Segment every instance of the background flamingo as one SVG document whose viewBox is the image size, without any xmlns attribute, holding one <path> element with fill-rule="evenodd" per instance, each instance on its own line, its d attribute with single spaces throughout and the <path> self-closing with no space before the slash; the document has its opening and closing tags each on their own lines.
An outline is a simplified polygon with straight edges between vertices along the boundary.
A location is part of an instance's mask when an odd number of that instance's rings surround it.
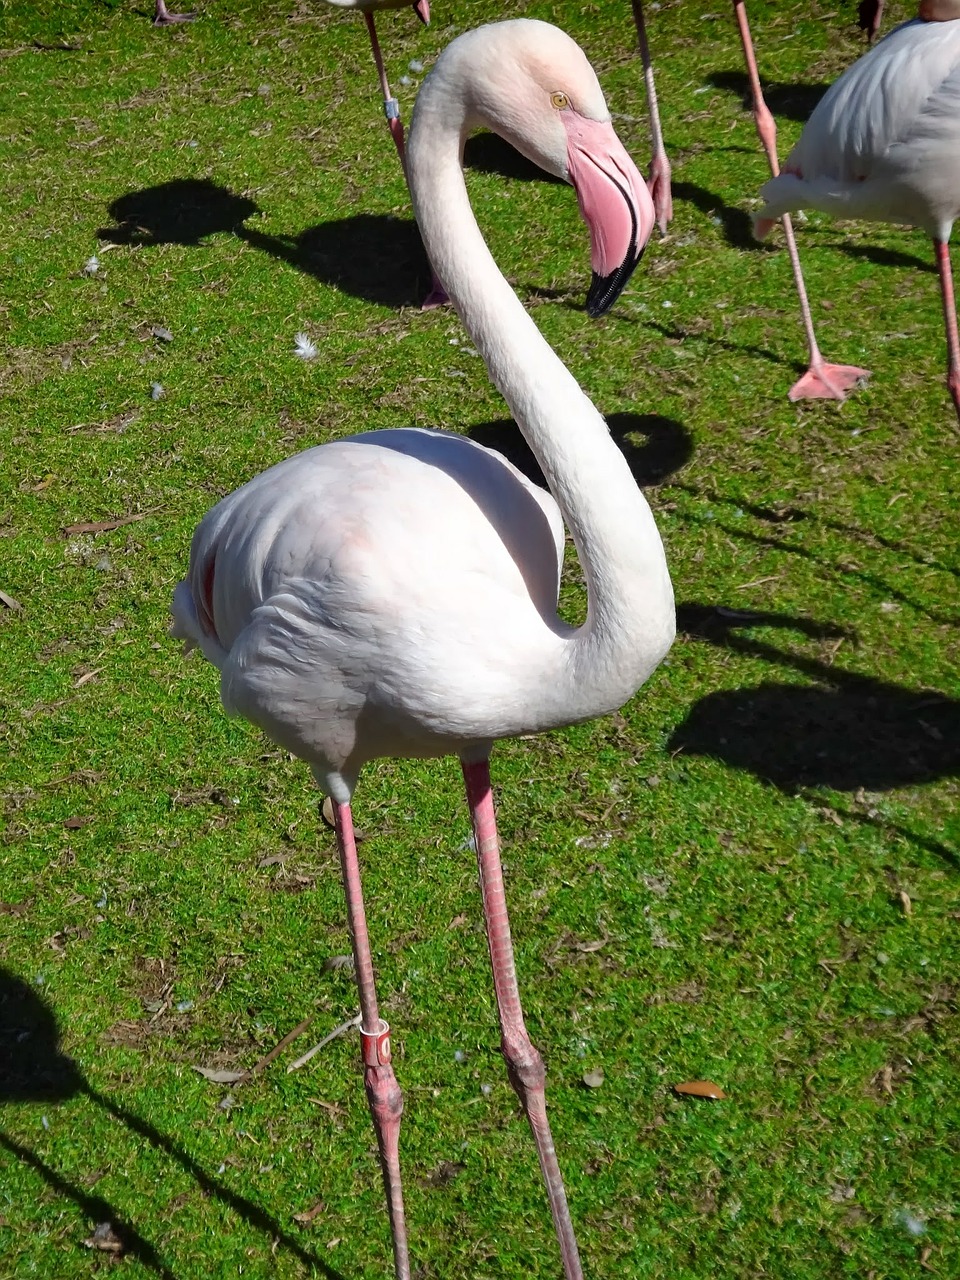
<svg viewBox="0 0 960 1280">
<path fill-rule="evenodd" d="M 791 221 L 788 214 L 782 220 L 808 346 L 808 369 L 787 393 L 792 401 L 805 398 L 831 398 L 841 400 L 862 380 L 869 376 L 869 371 L 855 366 L 838 365 L 824 361 L 817 342 Z M 671 172 L 663 141 L 651 59 L 643 15 L 642 0 L 632 0 L 632 8 L 637 29 L 650 113 L 653 153 L 650 168 L 650 182 L 658 227 L 664 235 L 672 215 L 670 184 Z M 776 145 L 776 127 L 762 94 L 754 51 L 743 0 L 732 0 L 750 81 L 756 127 L 774 177 L 779 173 Z"/>
<path fill-rule="evenodd" d="M 960 0 L 930 0 L 920 8 L 931 20 L 916 19 L 899 27 L 853 65 L 831 87 L 813 113 L 786 162 L 783 174 L 766 184 L 761 192 L 767 203 L 755 222 L 758 236 L 767 235 L 773 219 L 790 209 L 813 208 L 844 217 L 908 223 L 920 226 L 933 238 L 940 278 L 948 351 L 947 383 L 960 421 L 960 345 L 948 243 L 954 221 L 960 213 Z"/>
<path fill-rule="evenodd" d="M 603 420 L 546 342 L 496 267 L 470 209 L 460 159 L 465 135 L 480 124 L 498 133 L 551 173 L 572 182 L 592 235 L 594 275 L 587 306 L 596 315 L 610 307 L 635 267 L 654 221 L 647 187 L 614 133 L 596 76 L 576 43 L 541 21 L 514 20 L 464 34 L 446 49 L 421 88 L 407 154 L 416 217 L 458 312 L 548 480 L 550 495 L 529 482 L 501 456 L 455 434 L 411 429 L 371 432 L 308 450 L 266 471 L 212 509 L 193 536 L 189 577 L 175 590 L 173 630 L 222 669 L 222 702 L 309 762 L 320 786 L 332 797 L 360 994 L 365 1082 L 377 1135 L 392 1224 L 397 1277 L 410 1276 L 398 1157 L 401 1096 L 390 1062 L 389 1029 L 379 1016 L 351 816 L 351 796 L 363 763 L 381 756 L 460 757 L 474 829 L 494 983 L 508 1073 L 532 1126 L 568 1280 L 583 1275 L 545 1108 L 543 1063 L 525 1030 L 512 952 L 488 765 L 493 740 L 568 724 L 616 710 L 646 680 L 671 646 L 675 625 L 672 589 L 654 517 Z M 556 615 L 564 519 L 573 535 L 588 582 L 587 622 L 575 629 Z"/>
</svg>

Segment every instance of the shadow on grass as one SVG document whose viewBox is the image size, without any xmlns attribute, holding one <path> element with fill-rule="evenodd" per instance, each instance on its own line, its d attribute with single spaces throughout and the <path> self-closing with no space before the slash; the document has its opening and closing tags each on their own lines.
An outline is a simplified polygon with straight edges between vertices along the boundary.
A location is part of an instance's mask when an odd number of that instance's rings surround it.
<svg viewBox="0 0 960 1280">
<path fill-rule="evenodd" d="M 688 462 L 693 452 L 693 438 L 687 428 L 675 420 L 657 415 L 643 415 L 628 413 L 613 413 L 606 418 L 611 434 L 623 453 L 638 484 L 644 487 L 660 485 Z M 546 483 L 540 467 L 512 419 L 500 419 L 475 425 L 465 432 L 475 441 L 502 454 L 530 480 L 546 488 Z"/>
<path fill-rule="evenodd" d="M 399 310 L 404 307 L 419 307 L 428 289 L 431 275 L 428 261 L 415 221 L 389 215 L 360 214 L 309 227 L 296 236 L 280 237 L 265 235 L 253 229 L 241 228 L 237 234 L 250 245 L 341 291 L 369 302 Z"/>
<path fill-rule="evenodd" d="M 864 245 L 854 245 L 840 241 L 829 246 L 851 257 L 863 259 L 882 267 L 904 268 L 923 271 L 932 274 L 937 274 L 937 269 L 935 264 L 918 256 L 878 246 Z"/>
<path fill-rule="evenodd" d="M 120 245 L 151 245 L 173 243 L 189 246 L 199 245 L 207 236 L 220 233 L 243 234 L 243 222 L 260 211 L 255 202 L 207 179 L 177 179 L 157 186 L 129 193 L 114 200 L 107 209 L 115 225 L 101 229 L 96 233 L 101 240 Z"/>
<path fill-rule="evenodd" d="M 330 1280 L 344 1280 L 343 1276 L 306 1249 L 259 1206 L 209 1175 L 186 1151 L 148 1122 L 91 1087 L 72 1059 L 61 1051 L 59 1031 L 53 1011 L 29 984 L 6 969 L 0 967 L 0 1102 L 56 1104 L 82 1095 L 179 1165 L 206 1195 L 229 1207 L 238 1217 L 295 1256 L 305 1266 Z M 94 1226 L 109 1222 L 125 1253 L 168 1280 L 174 1280 L 174 1274 L 163 1262 L 156 1248 L 106 1201 L 74 1185 L 23 1144 L 0 1132 L 0 1146 L 34 1170 L 55 1192 L 73 1201 Z"/>
<path fill-rule="evenodd" d="M 668 325 L 645 316 L 641 318 L 635 316 L 645 327 L 653 330 L 672 340 L 679 342 L 689 341 L 702 343 L 738 355 L 749 355 L 779 366 L 791 367 L 798 373 L 803 372 L 807 366 L 802 360 L 788 361 L 774 351 L 748 343 L 736 343 L 699 332 L 691 332 L 675 325 Z"/>
<path fill-rule="evenodd" d="M 828 83 L 812 84 L 762 83 L 764 99 L 773 115 L 805 123 L 829 87 Z M 752 113 L 753 109 L 752 93 L 748 77 L 744 71 L 714 71 L 706 77 L 707 83 L 716 88 L 739 97 L 745 111 Z"/>
<path fill-rule="evenodd" d="M 395 309 L 419 305 L 430 282 L 430 268 L 414 221 L 386 215 L 362 214 L 310 227 L 295 235 L 268 235 L 244 224 L 261 211 L 253 201 L 207 179 L 180 179 L 124 195 L 111 203 L 108 210 L 115 224 L 98 230 L 99 238 L 110 243 L 134 246 L 169 244 L 196 246 L 213 234 L 229 234 L 302 272 L 354 296 Z"/>
<path fill-rule="evenodd" d="M 678 607 L 678 629 L 693 637 L 743 655 L 793 669 L 818 682 L 816 686 L 765 682 L 757 687 L 718 691 L 698 700 L 672 736 L 669 749 L 716 758 L 791 793 L 807 787 L 827 787 L 842 791 L 882 791 L 960 776 L 960 702 L 932 689 L 910 689 L 786 652 L 769 643 L 737 634 L 739 629 L 761 627 L 797 630 L 816 639 L 846 635 L 842 629 L 791 616 L 687 603 Z M 901 832 L 959 868 L 960 853 L 944 844 Z M 881 821 L 872 823 L 882 830 L 890 825 Z"/>
<path fill-rule="evenodd" d="M 949 565 L 930 556 L 922 555 L 905 543 L 888 538 L 871 529 L 864 530 L 833 519 L 819 512 L 795 506 L 765 506 L 740 498 L 729 498 L 709 489 L 702 489 L 676 481 L 677 488 L 696 498 L 704 498 L 712 503 L 748 513 L 757 519 L 780 526 L 809 522 L 816 526 L 822 526 L 847 537 L 851 537 L 870 547 L 881 547 L 892 552 L 899 557 L 906 557 L 925 569 L 934 568 L 960 580 L 960 566 Z M 872 584 L 877 586 L 877 579 L 871 579 Z M 887 590 L 886 584 L 881 583 L 882 589 Z"/>
<path fill-rule="evenodd" d="M 711 528 L 720 530 L 731 538 L 758 546 L 771 548 L 786 555 L 794 556 L 818 566 L 840 579 L 857 579 L 890 599 L 895 600 L 942 626 L 960 627 L 960 620 L 955 613 L 938 611 L 913 599 L 903 590 L 873 572 L 859 568 L 831 565 L 815 552 L 771 534 L 755 533 L 735 525 L 703 520 L 688 511 L 685 518 L 697 524 L 709 523 Z M 927 560 L 895 543 L 874 536 L 875 541 L 898 554 L 908 555 L 918 564 L 928 568 L 935 568 L 956 577 L 960 575 L 957 569 L 932 559 Z M 712 501 L 737 508 L 763 518 L 765 509 L 745 503 L 733 502 L 707 490 L 702 494 L 696 488 L 677 482 L 677 488 L 694 496 L 706 496 Z M 849 536 L 858 536 L 869 545 L 870 537 L 828 519 L 822 520 L 818 517 L 817 522 Z M 805 514 L 792 509 L 794 521 L 800 516 L 807 518 Z"/>
<path fill-rule="evenodd" d="M 472 136 L 467 140 L 464 151 L 464 167 L 478 172 L 498 174 L 508 179 L 523 181 L 538 181 L 548 184 L 565 185 L 561 179 L 549 174 L 524 156 L 497 134 L 483 132 Z"/>
<path fill-rule="evenodd" d="M 675 181 L 671 183 L 674 200 L 691 202 L 704 216 L 718 219 L 725 239 L 728 244 L 743 251 L 766 253 L 778 252 L 776 246 L 756 239 L 753 234 L 751 216 L 743 210 L 727 204 L 721 196 L 701 186 L 689 182 Z"/>
</svg>

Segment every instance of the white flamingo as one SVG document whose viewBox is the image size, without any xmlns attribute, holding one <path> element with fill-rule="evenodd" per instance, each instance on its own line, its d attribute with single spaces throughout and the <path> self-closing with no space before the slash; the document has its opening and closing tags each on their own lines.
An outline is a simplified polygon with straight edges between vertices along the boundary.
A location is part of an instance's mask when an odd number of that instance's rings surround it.
<svg viewBox="0 0 960 1280">
<path fill-rule="evenodd" d="M 758 236 L 767 235 L 773 220 L 788 210 L 813 208 L 842 217 L 906 223 L 922 227 L 933 239 L 940 279 L 948 352 L 947 384 L 960 421 L 960 344 L 948 241 L 960 207 L 960 0 L 923 0 L 920 18 L 899 26 L 847 70 L 820 101 L 784 165 L 784 172 L 761 189 L 767 203 L 754 222 Z"/>
<path fill-rule="evenodd" d="M 808 369 L 787 393 L 791 401 L 808 398 L 828 398 L 843 400 L 856 385 L 869 376 L 869 371 L 858 367 L 833 364 L 824 360 L 818 346 L 790 216 L 785 214 L 782 221 L 808 347 Z M 658 226 L 664 235 L 672 217 L 671 170 L 664 146 L 651 59 L 644 21 L 642 0 L 631 0 L 637 30 L 649 107 L 653 149 L 649 181 L 654 201 Z M 775 123 L 763 96 L 745 8 L 744 0 L 732 0 L 750 82 L 756 127 L 774 177 L 779 173 Z M 868 23 L 879 22 L 879 13 L 875 13 L 873 0 L 862 7 L 869 10 Z"/>
<path fill-rule="evenodd" d="M 597 78 L 578 45 L 549 24 L 519 19 L 470 31 L 448 46 L 421 87 L 406 153 L 415 211 L 426 244 L 460 316 L 547 478 L 550 494 L 531 484 L 501 456 L 455 434 L 409 429 L 370 432 L 306 450 L 260 475 L 208 512 L 193 537 L 189 575 L 174 593 L 174 632 L 220 667 L 222 702 L 307 761 L 333 804 L 360 995 L 365 1083 L 378 1139 L 400 1280 L 410 1277 L 398 1158 L 401 1095 L 390 1065 L 388 1026 L 379 1017 L 352 824 L 351 797 L 363 763 L 382 756 L 460 757 L 475 836 L 486 924 L 506 1067 L 532 1126 L 568 1280 L 583 1276 L 545 1108 L 543 1064 L 524 1027 L 505 901 L 488 764 L 493 741 L 585 720 L 617 709 L 641 686 L 669 649 L 675 630 L 673 593 L 654 517 L 602 418 L 531 320 L 491 257 L 469 205 L 461 163 L 464 138 L 476 126 L 490 127 L 550 173 L 572 182 L 591 232 L 594 273 L 587 308 L 597 314 L 611 306 L 636 263 L 654 222 L 646 186 L 614 133 Z M 587 581 L 588 615 L 580 627 L 569 626 L 556 613 L 564 519 L 573 536 Z"/>
</svg>

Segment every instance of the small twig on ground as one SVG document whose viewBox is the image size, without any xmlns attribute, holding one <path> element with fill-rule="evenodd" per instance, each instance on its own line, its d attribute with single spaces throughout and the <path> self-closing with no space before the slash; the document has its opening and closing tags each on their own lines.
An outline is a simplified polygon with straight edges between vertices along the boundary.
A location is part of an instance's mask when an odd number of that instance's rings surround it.
<svg viewBox="0 0 960 1280">
<path fill-rule="evenodd" d="M 298 1038 L 310 1024 L 312 1020 L 312 1015 L 298 1024 L 279 1041 L 276 1046 L 241 1076 L 236 1083 L 242 1083 L 249 1079 L 255 1073 L 272 1063 L 294 1039 Z"/>
<path fill-rule="evenodd" d="M 287 1067 L 288 1074 L 303 1066 L 321 1049 L 330 1042 L 352 1028 L 360 1025 L 361 1017 L 359 1014 L 353 1018 L 337 1027 L 326 1036 L 317 1044 Z"/>
</svg>

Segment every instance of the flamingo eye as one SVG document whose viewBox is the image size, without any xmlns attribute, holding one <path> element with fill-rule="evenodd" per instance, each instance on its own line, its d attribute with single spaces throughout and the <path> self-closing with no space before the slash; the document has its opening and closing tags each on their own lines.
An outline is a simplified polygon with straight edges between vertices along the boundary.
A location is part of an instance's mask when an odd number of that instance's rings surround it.
<svg viewBox="0 0 960 1280">
<path fill-rule="evenodd" d="M 563 110 L 569 106 L 569 99 L 565 93 L 559 91 L 551 94 L 551 102 L 554 108 L 558 110 Z"/>
</svg>

